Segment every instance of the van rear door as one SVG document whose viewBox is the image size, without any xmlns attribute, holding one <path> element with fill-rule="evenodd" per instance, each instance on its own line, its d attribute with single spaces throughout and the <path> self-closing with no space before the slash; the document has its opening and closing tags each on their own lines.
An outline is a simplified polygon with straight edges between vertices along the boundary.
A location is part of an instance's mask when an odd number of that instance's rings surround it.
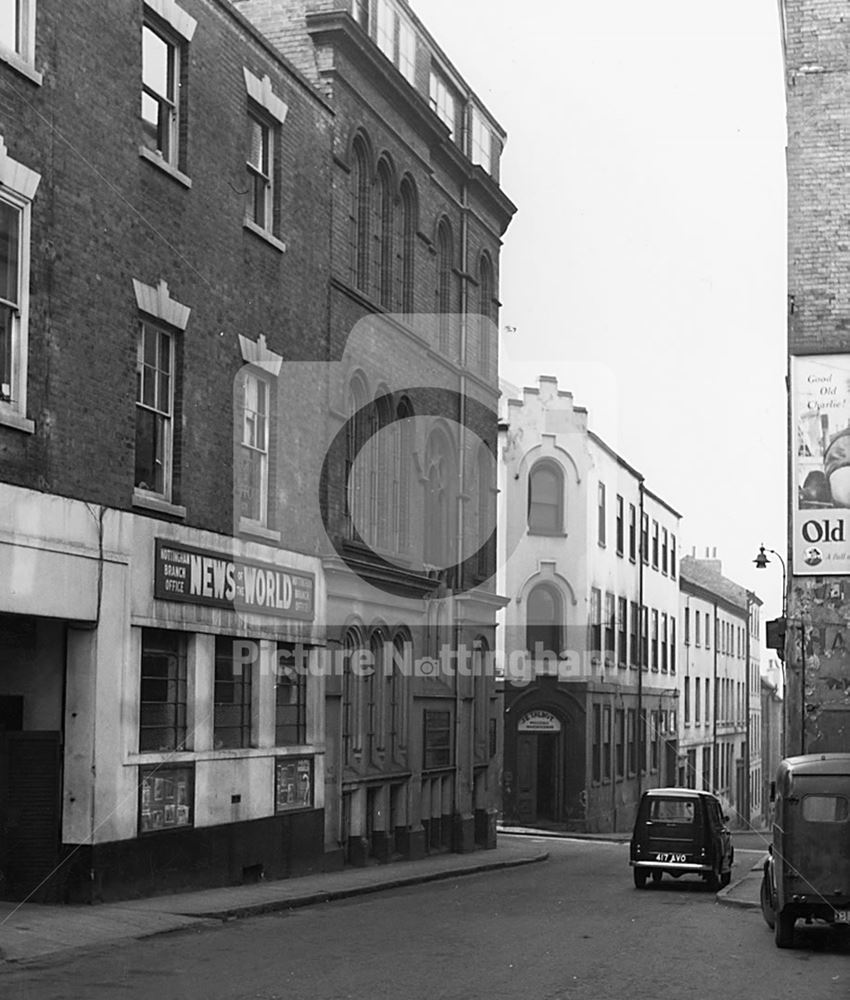
<svg viewBox="0 0 850 1000">
<path fill-rule="evenodd" d="M 693 863 L 699 860 L 697 856 L 703 843 L 703 820 L 699 800 L 694 798 L 652 796 L 649 801 L 645 829 L 649 860 L 665 863 Z"/>
<path fill-rule="evenodd" d="M 785 804 L 784 816 L 785 836 L 783 840 L 785 878 L 789 880 L 792 893 L 822 896 L 825 900 L 845 903 L 850 897 L 850 777 L 845 775 L 799 774 L 793 776 L 791 790 Z"/>
</svg>

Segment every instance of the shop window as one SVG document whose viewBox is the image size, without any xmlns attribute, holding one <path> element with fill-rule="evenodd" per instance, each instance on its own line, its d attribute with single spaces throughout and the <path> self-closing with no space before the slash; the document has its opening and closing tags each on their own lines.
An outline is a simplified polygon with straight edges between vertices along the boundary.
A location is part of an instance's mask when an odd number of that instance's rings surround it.
<svg viewBox="0 0 850 1000">
<path fill-rule="evenodd" d="M 277 643 L 277 654 L 275 690 L 275 746 L 300 745 L 306 743 L 306 709 L 308 654 L 301 644 Z"/>
<path fill-rule="evenodd" d="M 432 710 L 424 710 L 423 731 L 424 744 L 423 753 L 423 770 L 449 767 L 452 763 L 452 748 L 451 715 L 450 711 Z"/>
<path fill-rule="evenodd" d="M 145 834 L 193 826 L 194 780 L 194 766 L 157 765 L 139 768 L 139 833 Z"/>
<path fill-rule="evenodd" d="M 312 757 L 276 758 L 275 765 L 275 812 L 280 813 L 300 809 L 312 808 L 314 800 L 314 762 Z"/>
<path fill-rule="evenodd" d="M 253 662 L 243 662 L 243 658 L 235 658 L 233 653 L 235 640 L 227 636 L 215 636 L 214 715 L 214 749 L 251 747 L 252 727 L 252 688 Z"/>
<path fill-rule="evenodd" d="M 184 633 L 160 629 L 144 628 L 142 632 L 139 732 L 139 752 L 166 752 L 184 750 L 186 742 L 187 692 L 186 638 Z"/>
</svg>

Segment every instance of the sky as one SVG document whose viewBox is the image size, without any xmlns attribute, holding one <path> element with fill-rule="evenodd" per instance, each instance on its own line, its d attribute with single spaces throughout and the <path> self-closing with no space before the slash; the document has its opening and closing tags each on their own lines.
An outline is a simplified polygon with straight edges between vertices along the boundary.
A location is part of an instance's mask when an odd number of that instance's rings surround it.
<svg viewBox="0 0 850 1000">
<path fill-rule="evenodd" d="M 579 2 L 575 0 L 541 0 L 524 8 L 498 0 L 412 0 L 412 6 L 456 67 L 508 133 L 500 184 L 519 209 L 504 239 L 500 268 L 501 376 L 516 385 L 534 385 L 539 374 L 552 374 L 589 412 L 589 425 L 645 476 L 647 486 L 682 514 L 681 552 L 715 550 L 726 576 L 754 591 L 765 601 L 764 619 L 781 614 L 782 569 L 777 561 L 761 572 L 752 565 L 760 544 L 786 555 L 786 255 L 785 114 L 780 28 L 776 0 L 666 0 Z"/>
</svg>

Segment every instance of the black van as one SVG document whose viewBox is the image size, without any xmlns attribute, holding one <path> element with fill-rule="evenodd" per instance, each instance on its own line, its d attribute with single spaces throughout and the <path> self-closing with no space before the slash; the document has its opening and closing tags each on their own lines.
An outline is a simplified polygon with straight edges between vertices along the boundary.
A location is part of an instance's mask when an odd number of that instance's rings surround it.
<svg viewBox="0 0 850 1000">
<path fill-rule="evenodd" d="M 635 888 L 644 888 L 649 875 L 658 883 L 665 872 L 676 878 L 686 874 L 700 875 L 712 892 L 730 883 L 734 855 L 730 834 L 719 800 L 709 792 L 685 788 L 657 788 L 643 792 L 629 849 Z"/>
<path fill-rule="evenodd" d="M 762 911 L 767 924 L 774 929 L 777 948 L 793 947 L 795 922 L 799 918 L 822 921 L 835 925 L 850 926 L 850 753 L 822 753 L 786 758 L 780 763 L 773 789 L 775 816 L 769 857 L 765 863 L 761 892 Z"/>
</svg>

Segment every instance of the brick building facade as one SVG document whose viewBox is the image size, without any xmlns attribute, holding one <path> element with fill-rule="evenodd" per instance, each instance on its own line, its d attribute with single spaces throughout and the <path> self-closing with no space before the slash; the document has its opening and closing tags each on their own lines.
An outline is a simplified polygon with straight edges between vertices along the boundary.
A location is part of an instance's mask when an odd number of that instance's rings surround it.
<svg viewBox="0 0 850 1000">
<path fill-rule="evenodd" d="M 835 0 L 783 0 L 780 5 L 787 101 L 788 253 L 788 345 L 790 381 L 789 576 L 785 655 L 787 672 L 784 697 L 786 753 L 850 750 L 850 500 L 846 486 L 849 467 L 845 457 L 850 423 L 850 394 L 847 389 L 850 366 L 850 249 L 845 235 L 850 188 L 845 170 L 850 147 L 847 125 L 850 109 L 850 33 L 845 6 Z"/>
<path fill-rule="evenodd" d="M 317 505 L 284 474 L 297 455 L 269 421 L 279 360 L 325 351 L 325 291 L 329 273 L 330 163 L 334 116 L 324 100 L 229 4 L 203 0 L 157 0 L 100 5 L 43 1 L 18 3 L 23 29 L 3 39 L 0 68 L 3 115 L 4 366 L 0 424 L 2 536 L 0 708 L 2 712 L 3 892 L 14 898 L 95 899 L 313 869 L 323 864 L 323 721 L 321 680 L 274 670 L 279 656 L 304 647 L 312 657 L 324 639 L 321 565 L 308 540 L 321 528 Z"/>
<path fill-rule="evenodd" d="M 240 0 L 237 4 L 316 85 L 334 108 L 332 259 L 329 320 L 332 367 L 326 408 L 341 448 L 333 450 L 321 487 L 329 553 L 326 558 L 328 642 L 346 657 L 344 671 L 327 685 L 326 849 L 330 857 L 357 862 L 494 845 L 498 799 L 498 707 L 488 659 L 495 643 L 494 545 L 487 540 L 495 526 L 495 449 L 496 443 L 498 266 L 501 238 L 515 209 L 498 186 L 499 159 L 505 134 L 407 4 L 393 0 L 366 2 Z M 380 678 L 353 675 L 349 658 L 363 656 Z M 405 456 L 393 474 L 391 454 Z"/>
<path fill-rule="evenodd" d="M 413 60 L 420 85 L 439 59 L 457 114 L 455 139 L 437 115 L 452 105 L 441 90 L 433 107 L 383 54 L 372 36 L 345 9 L 306 19 L 297 2 L 297 44 L 263 34 L 248 18 L 250 4 L 211 0 L 123 0 L 108 6 L 23 0 L 0 42 L 0 97 L 4 110 L 0 168 L 4 271 L 0 401 L 0 545 L 7 572 L 0 579 L 0 806 L 6 818 L 0 849 L 4 894 L 13 898 L 98 899 L 288 875 L 340 864 L 494 842 L 496 714 L 491 681 L 454 675 L 410 679 L 413 664 L 440 652 L 440 640 L 483 657 L 493 641 L 492 545 L 456 569 L 456 548 L 488 522 L 493 485 L 484 456 L 494 449 L 496 360 L 493 327 L 466 315 L 496 316 L 499 241 L 513 210 L 494 179 L 502 134 L 409 10 L 392 8 L 416 36 Z M 360 678 L 349 669 L 355 650 L 399 667 Z M 406 456 L 404 476 L 388 483 L 389 455 Z M 479 142 L 487 122 L 487 172 Z"/>
</svg>

